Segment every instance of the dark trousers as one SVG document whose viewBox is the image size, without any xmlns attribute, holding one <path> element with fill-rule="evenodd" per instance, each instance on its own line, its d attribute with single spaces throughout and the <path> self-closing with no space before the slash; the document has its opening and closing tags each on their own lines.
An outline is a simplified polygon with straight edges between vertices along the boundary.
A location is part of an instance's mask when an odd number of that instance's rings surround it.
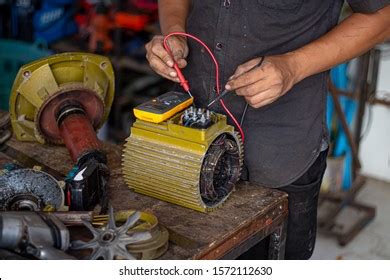
<svg viewBox="0 0 390 280">
<path fill-rule="evenodd" d="M 317 225 L 317 216 L 318 198 L 322 180 L 326 167 L 326 163 L 327 151 L 323 151 L 305 174 L 293 183 L 287 186 L 278 189 L 288 193 L 288 204 L 289 212 L 287 230 L 287 234 L 285 259 L 309 259 L 313 254 L 316 239 Z M 238 259 L 250 260 L 259 259 L 268 259 L 268 247 L 269 239 L 265 239 L 240 256 Z"/>
</svg>

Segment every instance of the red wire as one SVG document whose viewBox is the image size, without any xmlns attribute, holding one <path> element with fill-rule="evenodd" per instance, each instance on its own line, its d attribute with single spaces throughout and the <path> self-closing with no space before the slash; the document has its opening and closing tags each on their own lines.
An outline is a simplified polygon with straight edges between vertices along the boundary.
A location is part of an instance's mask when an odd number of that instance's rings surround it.
<svg viewBox="0 0 390 280">
<path fill-rule="evenodd" d="M 172 36 L 184 36 L 193 39 L 203 46 L 207 51 L 212 59 L 215 65 L 215 72 L 216 86 L 218 96 L 220 93 L 219 72 L 219 66 L 217 61 L 211 50 L 209 48 L 203 41 L 196 37 L 190 34 L 182 32 L 174 32 L 165 36 L 163 43 L 164 47 L 173 59 L 173 57 L 172 53 L 167 43 L 167 39 Z M 243 143 L 245 140 L 245 136 L 242 127 L 234 116 L 229 110 L 226 106 L 222 99 L 220 101 L 221 105 L 225 111 L 232 120 L 237 127 L 241 135 Z"/>
</svg>

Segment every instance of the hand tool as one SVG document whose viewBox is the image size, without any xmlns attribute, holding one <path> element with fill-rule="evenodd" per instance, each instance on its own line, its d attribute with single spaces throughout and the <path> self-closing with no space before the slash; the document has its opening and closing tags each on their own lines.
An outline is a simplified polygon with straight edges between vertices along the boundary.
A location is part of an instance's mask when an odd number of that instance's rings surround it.
<svg viewBox="0 0 390 280">
<path fill-rule="evenodd" d="M 232 92 L 226 89 L 213 100 L 207 105 L 207 108 L 209 108 L 216 102 L 222 99 L 226 94 Z M 251 71 L 256 68 L 260 67 L 262 64 L 264 60 L 264 56 L 262 56 L 257 64 L 255 65 L 245 72 L 241 74 L 236 77 L 237 78 Z"/>
<path fill-rule="evenodd" d="M 147 230 L 134 230 L 141 215 L 139 211 L 136 211 L 130 215 L 124 224 L 119 227 L 116 226 L 115 217 L 114 218 L 113 208 L 110 207 L 108 225 L 102 228 L 94 228 L 91 223 L 85 221 L 84 225 L 90 230 L 93 235 L 93 239 L 87 242 L 77 240 L 72 242 L 72 250 L 92 249 L 92 252 L 88 259 L 97 260 L 95 259 L 113 260 L 118 258 L 132 260 L 137 258 L 127 250 L 126 245 L 135 244 L 146 241 L 152 238 L 151 233 Z"/>
<path fill-rule="evenodd" d="M 170 91 L 152 100 L 142 104 L 133 109 L 135 115 L 138 119 L 146 121 L 155 123 L 159 123 L 171 117 L 189 106 L 193 103 L 194 98 L 185 93 L 177 92 Z"/>
<path fill-rule="evenodd" d="M 0 228 L 0 248 L 11 250 L 24 256 L 31 256 L 40 259 L 48 260 L 51 259 L 76 259 L 64 252 L 70 247 L 70 235 L 68 229 L 61 222 L 58 218 L 53 215 L 48 215 L 43 213 L 20 211 L 8 211 L 6 212 L 0 212 L 0 224 L 2 225 Z"/>
</svg>

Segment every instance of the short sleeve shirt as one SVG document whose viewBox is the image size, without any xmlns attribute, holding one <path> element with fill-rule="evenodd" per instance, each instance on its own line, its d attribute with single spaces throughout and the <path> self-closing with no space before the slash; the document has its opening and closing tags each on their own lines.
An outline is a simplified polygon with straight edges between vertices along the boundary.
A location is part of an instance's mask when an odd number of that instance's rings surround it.
<svg viewBox="0 0 390 280">
<path fill-rule="evenodd" d="M 191 9 L 187 22 L 187 31 L 201 38 L 213 51 L 220 65 L 221 86 L 227 82 L 228 77 L 233 74 L 237 66 L 251 59 L 262 56 L 281 54 L 297 49 L 317 39 L 329 31 L 337 24 L 343 3 L 341 0 L 210 0 L 206 1 L 193 0 Z M 321 143 L 326 135 L 325 116 L 327 85 L 327 73 L 320 73 L 307 78 L 295 85 L 290 91 L 273 103 L 258 109 L 248 108 L 243 127 L 245 134 L 245 160 L 250 176 L 250 180 L 269 187 L 278 187 L 290 184 L 300 177 L 312 164 L 320 152 Z M 189 81 L 198 106 L 204 106 L 216 96 L 214 67 L 209 55 L 196 43 L 189 39 L 190 52 L 184 74 Z M 365 13 L 372 13 L 388 5 L 390 0 L 349 0 L 348 3 L 354 12 Z M 223 99 L 237 119 L 241 118 L 246 103 L 242 97 L 232 94 Z M 218 104 L 215 109 L 220 112 L 224 112 Z"/>
</svg>

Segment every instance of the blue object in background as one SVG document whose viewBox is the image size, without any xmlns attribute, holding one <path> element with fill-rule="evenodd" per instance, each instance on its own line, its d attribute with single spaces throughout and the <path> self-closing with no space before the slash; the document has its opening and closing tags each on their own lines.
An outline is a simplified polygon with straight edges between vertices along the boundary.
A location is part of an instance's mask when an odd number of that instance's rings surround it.
<svg viewBox="0 0 390 280">
<path fill-rule="evenodd" d="M 77 25 L 74 19 L 76 8 L 77 1 L 73 0 L 44 0 L 42 6 L 42 8 L 35 13 L 33 18 L 34 32 L 34 38 L 37 40 L 43 40 L 48 43 L 51 43 L 55 41 L 74 34 L 77 33 L 78 29 Z"/>
<path fill-rule="evenodd" d="M 52 51 L 47 50 L 46 46 L 38 43 L 38 42 L 33 44 L 21 41 L 13 40 L 6 40 L 0 39 L 0 109 L 4 110 L 8 110 L 9 106 L 9 98 L 12 86 L 17 73 L 22 65 L 26 64 L 32 61 L 52 54 Z"/>
<path fill-rule="evenodd" d="M 338 119 L 337 120 L 337 126 L 336 130 L 332 130 L 336 133 L 336 137 L 332 137 L 332 139 L 335 139 L 334 147 L 332 156 L 336 157 L 345 156 L 344 166 L 344 170 L 342 186 L 345 191 L 351 188 L 353 179 L 352 176 L 352 154 L 351 149 L 349 145 L 347 137 Z M 349 82 L 347 74 L 348 64 L 345 63 L 337 66 L 331 70 L 331 79 L 333 83 L 338 89 L 343 90 L 348 90 L 349 86 Z M 355 101 L 348 98 L 344 96 L 340 96 L 339 101 L 347 121 L 347 125 L 351 126 L 353 122 L 355 116 L 357 105 Z M 334 112 L 334 104 L 331 96 L 328 96 L 327 111 L 327 123 L 329 131 L 332 131 L 331 126 L 332 124 Z"/>
</svg>

